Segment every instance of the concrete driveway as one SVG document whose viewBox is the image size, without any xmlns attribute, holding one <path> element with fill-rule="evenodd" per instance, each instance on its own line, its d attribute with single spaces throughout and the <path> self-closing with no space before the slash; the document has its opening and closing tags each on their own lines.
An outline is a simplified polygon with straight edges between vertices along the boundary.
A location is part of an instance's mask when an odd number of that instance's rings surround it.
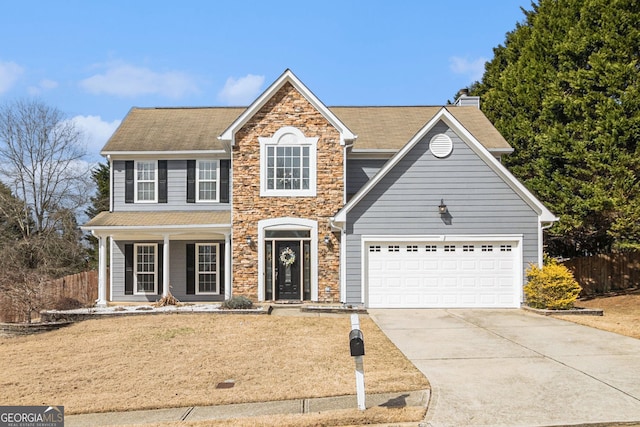
<svg viewBox="0 0 640 427">
<path fill-rule="evenodd" d="M 621 422 L 640 422 L 640 340 L 630 338 L 519 310 L 371 309 L 370 316 L 400 350 L 427 376 L 433 388 L 425 423 L 433 427 L 448 426 L 548 426 Z"/>
</svg>

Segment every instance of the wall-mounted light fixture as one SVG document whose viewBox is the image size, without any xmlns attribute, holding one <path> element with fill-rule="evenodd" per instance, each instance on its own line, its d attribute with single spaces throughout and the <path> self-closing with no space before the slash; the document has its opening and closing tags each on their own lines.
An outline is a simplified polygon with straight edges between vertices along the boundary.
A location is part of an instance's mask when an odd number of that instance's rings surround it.
<svg viewBox="0 0 640 427">
<path fill-rule="evenodd" d="M 251 247 L 253 242 L 252 241 L 251 237 L 249 236 L 246 237 L 246 242 L 247 246 L 250 246 Z"/>
<path fill-rule="evenodd" d="M 328 246 L 332 243 L 331 242 L 329 235 L 325 235 L 324 240 L 324 244 Z"/>
<path fill-rule="evenodd" d="M 443 200 L 442 198 L 441 201 L 441 202 L 439 206 L 438 205 L 438 210 L 440 215 L 444 215 L 447 214 L 448 210 L 448 209 Z"/>
</svg>

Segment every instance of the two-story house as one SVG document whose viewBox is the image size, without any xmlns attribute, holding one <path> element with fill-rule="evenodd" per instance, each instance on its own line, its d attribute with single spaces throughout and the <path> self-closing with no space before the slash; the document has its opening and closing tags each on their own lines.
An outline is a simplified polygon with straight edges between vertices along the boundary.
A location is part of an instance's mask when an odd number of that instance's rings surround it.
<svg viewBox="0 0 640 427">
<path fill-rule="evenodd" d="M 517 307 L 521 303 L 524 273 L 529 263 L 542 264 L 542 229 L 558 219 L 500 164 L 500 158 L 513 150 L 481 112 L 478 98 L 463 96 L 452 106 L 370 107 L 326 107 L 291 71 L 287 70 L 247 108 L 133 108 L 102 150 L 111 167 L 110 211 L 101 213 L 82 226 L 99 238 L 99 303 L 131 301 L 155 301 L 170 292 L 181 301 L 221 301 L 240 294 L 257 301 L 330 301 L 370 307 Z"/>
</svg>

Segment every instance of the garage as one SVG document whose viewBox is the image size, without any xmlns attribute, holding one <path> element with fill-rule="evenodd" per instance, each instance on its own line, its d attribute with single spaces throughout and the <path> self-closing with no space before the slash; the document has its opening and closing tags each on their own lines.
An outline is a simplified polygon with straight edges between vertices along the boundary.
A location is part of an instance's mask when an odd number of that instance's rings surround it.
<svg viewBox="0 0 640 427">
<path fill-rule="evenodd" d="M 365 253 L 366 291 L 365 299 L 369 308 L 506 308 L 519 307 L 521 296 L 522 272 L 520 242 L 516 240 L 458 240 L 446 237 L 438 240 L 417 240 L 411 239 L 375 241 L 365 241 L 364 247 Z"/>
</svg>

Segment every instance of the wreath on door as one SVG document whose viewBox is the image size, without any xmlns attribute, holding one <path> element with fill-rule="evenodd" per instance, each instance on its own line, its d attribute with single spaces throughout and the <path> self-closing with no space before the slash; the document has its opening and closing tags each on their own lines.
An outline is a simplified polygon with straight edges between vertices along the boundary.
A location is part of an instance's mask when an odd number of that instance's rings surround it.
<svg viewBox="0 0 640 427">
<path fill-rule="evenodd" d="M 279 258 L 281 263 L 288 267 L 294 264 L 296 257 L 294 251 L 289 247 L 287 247 L 281 251 L 280 256 Z"/>
</svg>

